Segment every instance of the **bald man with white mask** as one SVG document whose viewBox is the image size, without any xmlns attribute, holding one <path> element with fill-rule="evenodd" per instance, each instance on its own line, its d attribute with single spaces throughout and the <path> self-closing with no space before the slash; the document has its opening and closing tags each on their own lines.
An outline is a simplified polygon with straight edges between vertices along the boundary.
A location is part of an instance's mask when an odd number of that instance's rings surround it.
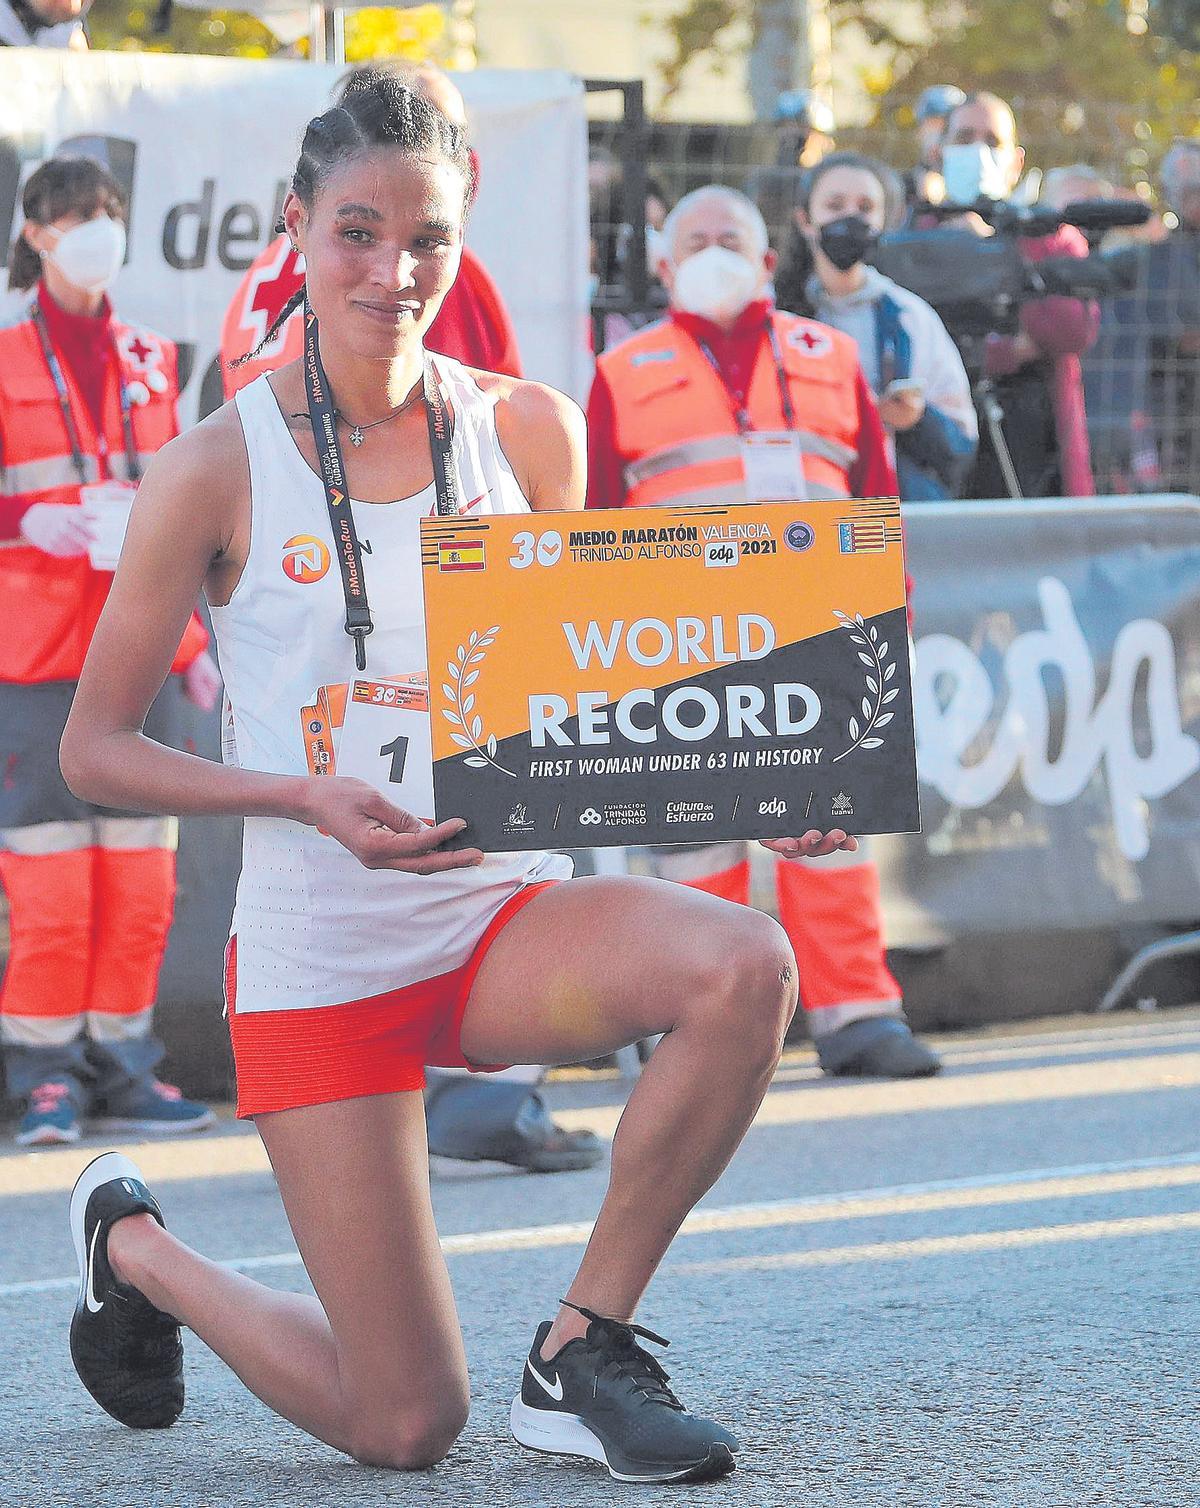
<svg viewBox="0 0 1200 1508">
<path fill-rule="evenodd" d="M 662 244 L 669 254 L 660 261 L 657 271 L 669 294 L 672 307 L 708 319 L 727 332 L 732 329 L 748 304 L 766 297 L 777 262 L 776 254 L 770 249 L 766 225 L 758 209 L 740 194 L 720 187 L 705 187 L 686 195 L 667 216 L 662 233 Z"/>
<path fill-rule="evenodd" d="M 755 463 L 756 443 L 795 436 L 796 499 L 895 496 L 897 483 L 878 412 L 850 336 L 774 308 L 771 285 L 776 263 L 761 213 L 744 195 L 711 185 L 688 194 L 668 216 L 662 232 L 666 253 L 657 270 L 671 300 L 668 315 L 600 355 L 589 405 L 589 508 L 765 501 Z M 798 958 L 801 1002 L 824 1069 L 829 1073 L 907 1077 L 937 1072 L 940 1060 L 911 1034 L 904 1020 L 900 988 L 885 964 L 877 870 L 862 849 L 828 860 L 775 866 L 779 915 Z M 678 845 L 654 852 L 657 873 L 736 903 L 750 904 L 750 865 L 745 844 Z M 777 473 L 770 496 L 778 499 Z"/>
</svg>

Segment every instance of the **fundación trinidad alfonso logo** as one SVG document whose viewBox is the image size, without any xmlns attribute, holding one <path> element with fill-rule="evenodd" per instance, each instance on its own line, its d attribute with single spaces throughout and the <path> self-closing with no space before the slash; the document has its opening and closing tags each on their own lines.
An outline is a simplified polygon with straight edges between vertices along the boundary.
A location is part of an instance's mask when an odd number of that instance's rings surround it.
<svg viewBox="0 0 1200 1508">
<path fill-rule="evenodd" d="M 329 550 L 323 541 L 314 536 L 300 535 L 285 541 L 281 562 L 284 573 L 293 581 L 304 585 L 322 579 L 330 567 L 331 559 Z"/>
</svg>

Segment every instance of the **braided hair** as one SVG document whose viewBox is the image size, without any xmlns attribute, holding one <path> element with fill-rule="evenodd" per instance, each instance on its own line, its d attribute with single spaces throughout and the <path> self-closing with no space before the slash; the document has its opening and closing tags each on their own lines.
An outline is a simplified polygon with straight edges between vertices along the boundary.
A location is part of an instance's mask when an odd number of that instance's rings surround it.
<svg viewBox="0 0 1200 1508">
<path fill-rule="evenodd" d="M 474 186 L 474 169 L 465 133 L 418 91 L 410 87 L 393 70 L 368 66 L 350 73 L 338 103 L 308 122 L 290 190 L 310 211 L 321 186 L 332 170 L 354 157 L 380 147 L 396 149 L 414 157 L 439 157 L 460 169 L 464 180 L 464 207 L 469 204 Z M 303 305 L 307 291 L 303 283 L 287 302 L 257 345 L 233 365 L 250 360 L 272 341 L 291 315 Z"/>
</svg>

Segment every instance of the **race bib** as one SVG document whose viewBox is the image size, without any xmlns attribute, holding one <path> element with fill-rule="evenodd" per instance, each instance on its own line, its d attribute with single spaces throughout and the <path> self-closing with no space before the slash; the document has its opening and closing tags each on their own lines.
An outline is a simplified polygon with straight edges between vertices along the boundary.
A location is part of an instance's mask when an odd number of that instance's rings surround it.
<svg viewBox="0 0 1200 1508">
<path fill-rule="evenodd" d="M 374 786 L 393 804 L 428 822 L 434 821 L 431 742 L 427 678 L 422 674 L 403 677 L 362 679 L 320 687 L 312 703 L 299 709 L 309 772 L 316 776 L 337 775 L 356 777 Z"/>
</svg>

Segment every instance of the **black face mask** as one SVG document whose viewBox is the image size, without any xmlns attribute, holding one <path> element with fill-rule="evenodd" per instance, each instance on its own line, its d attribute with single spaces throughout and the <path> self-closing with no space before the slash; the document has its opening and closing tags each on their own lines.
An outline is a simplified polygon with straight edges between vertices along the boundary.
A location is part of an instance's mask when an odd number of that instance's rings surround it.
<svg viewBox="0 0 1200 1508">
<path fill-rule="evenodd" d="M 827 223 L 820 228 L 818 239 L 821 250 L 837 270 L 846 271 L 863 261 L 879 240 L 879 236 L 862 217 L 852 214 Z"/>
</svg>

